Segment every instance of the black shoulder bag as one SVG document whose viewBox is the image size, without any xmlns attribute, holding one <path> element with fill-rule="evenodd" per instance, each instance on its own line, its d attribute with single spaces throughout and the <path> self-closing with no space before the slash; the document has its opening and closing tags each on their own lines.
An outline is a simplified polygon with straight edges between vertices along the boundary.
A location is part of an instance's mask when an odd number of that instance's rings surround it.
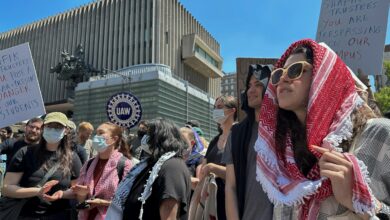
<svg viewBox="0 0 390 220">
<path fill-rule="evenodd" d="M 0 200 L 0 219 L 15 220 L 17 220 L 19 216 L 21 211 L 25 204 L 30 198 L 17 198 L 1 197 Z M 37 185 L 37 187 L 42 187 L 58 168 L 61 165 L 57 162 L 45 175 L 42 179 Z"/>
</svg>

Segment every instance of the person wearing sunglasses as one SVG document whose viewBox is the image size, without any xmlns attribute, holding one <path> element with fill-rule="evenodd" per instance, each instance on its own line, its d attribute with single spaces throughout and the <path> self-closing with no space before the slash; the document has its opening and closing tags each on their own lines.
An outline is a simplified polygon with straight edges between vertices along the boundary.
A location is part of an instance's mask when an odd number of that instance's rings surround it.
<svg viewBox="0 0 390 220">
<path fill-rule="evenodd" d="M 291 64 L 286 68 L 278 68 L 273 71 L 272 70 L 271 80 L 271 84 L 275 86 L 280 84 L 281 78 L 284 77 L 284 80 L 291 82 L 295 80 L 296 80 L 300 79 L 305 72 L 311 71 L 312 67 L 312 64 L 311 64 L 306 61 L 298 61 Z"/>
<path fill-rule="evenodd" d="M 254 145 L 257 138 L 258 119 L 262 103 L 264 93 L 269 81 L 271 71 L 268 66 L 258 65 L 251 65 L 246 79 L 245 90 L 241 95 L 241 109 L 246 112 L 246 117 L 239 123 L 232 126 L 231 133 L 225 147 L 225 152 L 222 160 L 226 165 L 226 183 L 225 187 L 226 205 L 226 213 L 227 219 L 240 219 L 244 220 L 259 219 L 273 219 L 273 205 L 268 199 L 262 188 L 256 181 L 256 166 L 254 162 L 256 161 L 256 153 L 254 150 Z"/>
<path fill-rule="evenodd" d="M 260 113 L 258 136 L 255 147 L 257 153 L 256 162 L 257 179 L 273 203 L 293 207 L 296 215 L 292 219 L 389 219 L 390 189 L 389 157 L 385 156 L 390 150 L 390 121 L 385 119 L 377 119 L 372 111 L 358 94 L 352 74 L 340 57 L 325 44 L 319 44 L 308 38 L 292 44 L 276 64 L 271 76 L 271 84 L 266 91 Z M 273 216 L 283 217 L 281 206 L 275 206 Z"/>
</svg>

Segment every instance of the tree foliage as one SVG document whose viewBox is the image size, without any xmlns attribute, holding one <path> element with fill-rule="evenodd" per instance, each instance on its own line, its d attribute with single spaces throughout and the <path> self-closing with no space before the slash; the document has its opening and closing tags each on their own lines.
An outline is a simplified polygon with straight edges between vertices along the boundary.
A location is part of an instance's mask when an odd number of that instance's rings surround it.
<svg viewBox="0 0 390 220">
<path fill-rule="evenodd" d="M 378 103 L 379 107 L 383 114 L 384 113 L 390 111 L 390 87 L 389 86 L 381 88 L 379 92 L 377 92 L 374 94 L 375 98 Z"/>
<path fill-rule="evenodd" d="M 384 61 L 384 65 L 383 63 L 385 71 L 384 73 L 387 77 L 389 81 L 390 79 L 390 61 Z"/>
</svg>

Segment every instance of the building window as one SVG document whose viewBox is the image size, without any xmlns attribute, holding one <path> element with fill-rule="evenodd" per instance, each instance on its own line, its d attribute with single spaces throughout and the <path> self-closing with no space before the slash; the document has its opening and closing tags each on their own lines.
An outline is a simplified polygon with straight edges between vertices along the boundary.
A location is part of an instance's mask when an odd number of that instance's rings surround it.
<svg viewBox="0 0 390 220">
<path fill-rule="evenodd" d="M 207 61 L 211 64 L 217 68 L 218 68 L 218 62 L 213 58 L 204 50 L 197 45 L 195 43 L 195 52 L 199 54 L 201 56 Z"/>
</svg>

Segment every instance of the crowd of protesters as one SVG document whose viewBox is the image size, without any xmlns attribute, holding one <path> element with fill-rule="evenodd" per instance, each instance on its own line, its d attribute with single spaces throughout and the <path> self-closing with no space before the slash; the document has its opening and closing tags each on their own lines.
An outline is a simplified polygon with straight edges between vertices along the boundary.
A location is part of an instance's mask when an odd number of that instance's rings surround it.
<svg viewBox="0 0 390 220">
<path fill-rule="evenodd" d="M 257 64 L 249 66 L 244 89 L 240 97 L 240 107 L 235 96 L 219 96 L 215 101 L 212 116 L 217 125 L 218 134 L 208 142 L 198 121 L 191 120 L 180 126 L 167 119 L 159 118 L 139 122 L 136 134 L 127 136 L 125 129 L 109 122 L 102 123 L 95 130 L 90 122 L 82 122 L 77 125 L 61 112 L 52 112 L 42 117 L 28 120 L 24 127 L 24 135 L 15 138 L 10 127 L 0 129 L 0 155 L 7 155 L 0 162 L 5 162 L 0 181 L 2 186 L 0 202 L 0 219 L 52 220 L 73 219 L 97 220 L 138 219 L 232 219 L 270 219 L 390 219 L 390 121 L 373 106 L 367 88 L 351 71 L 332 49 L 309 39 L 304 39 L 292 44 L 275 64 L 273 68 Z M 238 122 L 239 107 L 246 116 Z"/>
</svg>

